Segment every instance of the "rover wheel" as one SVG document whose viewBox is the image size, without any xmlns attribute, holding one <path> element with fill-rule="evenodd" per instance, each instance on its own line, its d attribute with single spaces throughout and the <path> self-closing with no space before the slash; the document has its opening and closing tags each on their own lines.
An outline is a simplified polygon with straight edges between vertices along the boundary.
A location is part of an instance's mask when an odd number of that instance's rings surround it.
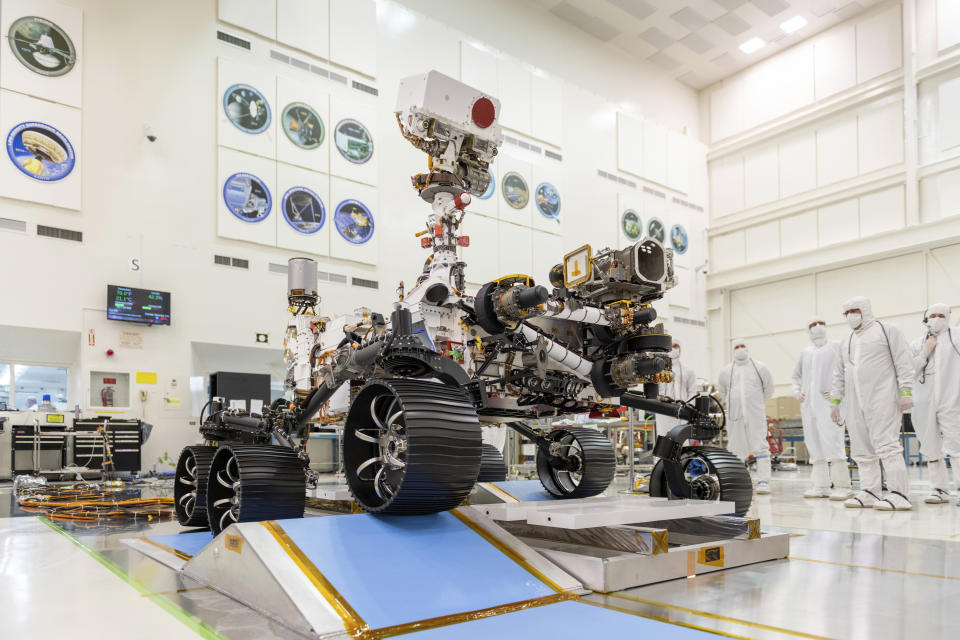
<svg viewBox="0 0 960 640">
<path fill-rule="evenodd" d="M 480 470 L 477 478 L 477 482 L 496 482 L 505 481 L 507 476 L 507 470 L 503 456 L 499 450 L 494 445 L 486 444 L 482 444 L 482 452 Z"/>
<path fill-rule="evenodd" d="M 684 473 L 684 477 L 691 489 L 691 498 L 702 500 L 718 500 L 734 502 L 736 506 L 735 513 L 742 516 L 746 514 L 752 501 L 752 484 L 749 473 L 741 460 L 727 450 L 716 447 L 702 446 L 684 447 L 681 453 L 681 463 Z M 669 490 L 663 462 L 658 460 L 653 469 L 649 484 L 650 496 L 657 497 L 679 498 Z"/>
<path fill-rule="evenodd" d="M 613 445 L 605 435 L 598 431 L 581 427 L 566 427 L 550 431 L 546 436 L 551 442 L 549 456 L 538 448 L 536 458 L 537 472 L 541 483 L 550 494 L 559 498 L 580 498 L 593 496 L 602 493 L 612 481 L 615 471 L 615 454 Z"/>
<path fill-rule="evenodd" d="M 216 452 L 211 463 L 207 491 L 207 511 L 212 532 L 216 535 L 232 523 L 303 517 L 306 496 L 306 473 L 296 451 L 285 447 L 266 445 L 224 445 Z"/>
<path fill-rule="evenodd" d="M 481 430 L 474 407 L 458 388 L 432 381 L 417 379 L 376 379 L 369 382 L 358 394 L 352 404 L 345 423 L 343 438 L 343 459 L 348 486 L 361 507 L 371 513 L 422 514 L 444 511 L 458 506 L 469 494 L 478 476 L 481 462 Z"/>
<path fill-rule="evenodd" d="M 178 461 L 175 474 L 174 493 L 174 502 L 177 519 L 181 525 L 192 527 L 209 527 L 206 509 L 206 496 L 208 476 L 211 462 L 217 448 L 212 446 L 190 446 L 183 449 Z"/>
</svg>

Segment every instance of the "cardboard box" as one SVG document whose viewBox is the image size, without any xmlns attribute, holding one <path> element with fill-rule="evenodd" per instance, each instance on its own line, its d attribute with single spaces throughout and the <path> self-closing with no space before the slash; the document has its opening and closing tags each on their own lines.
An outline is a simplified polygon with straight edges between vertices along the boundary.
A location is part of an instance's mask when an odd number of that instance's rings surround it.
<svg viewBox="0 0 960 640">
<path fill-rule="evenodd" d="M 792 396 L 782 396 L 770 398 L 766 403 L 766 416 L 778 419 L 801 419 L 800 402 Z"/>
</svg>

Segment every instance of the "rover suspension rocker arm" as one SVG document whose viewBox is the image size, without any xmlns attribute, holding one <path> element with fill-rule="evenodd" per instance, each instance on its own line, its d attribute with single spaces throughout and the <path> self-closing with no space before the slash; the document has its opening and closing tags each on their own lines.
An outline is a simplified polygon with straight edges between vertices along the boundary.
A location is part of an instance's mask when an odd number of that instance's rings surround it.
<svg viewBox="0 0 960 640">
<path fill-rule="evenodd" d="M 691 498 L 690 485 L 686 482 L 681 462 L 681 455 L 685 442 L 690 439 L 709 440 L 717 436 L 722 426 L 710 413 L 711 407 L 718 401 L 709 395 L 698 395 L 690 402 L 657 399 L 657 385 L 644 385 L 644 394 L 629 390 L 621 394 L 620 402 L 624 406 L 652 413 L 674 417 L 682 422 L 665 435 L 657 437 L 653 451 L 654 455 L 662 459 L 669 488 L 674 495 L 684 498 Z"/>
<path fill-rule="evenodd" d="M 295 409 L 295 433 L 304 434 L 309 421 L 346 381 L 353 377 L 367 374 L 373 367 L 378 357 L 386 344 L 383 340 L 379 340 L 355 349 L 351 344 L 343 345 L 338 351 L 332 372 L 325 376 L 318 385 L 308 396 L 298 403 Z"/>
<path fill-rule="evenodd" d="M 517 421 L 508 423 L 507 425 L 531 441 L 539 449 L 546 455 L 549 465 L 554 468 L 563 471 L 577 471 L 577 463 L 570 458 L 564 458 L 559 454 L 558 443 L 542 436 L 524 422 Z M 551 451 L 551 444 L 555 446 Z"/>
</svg>

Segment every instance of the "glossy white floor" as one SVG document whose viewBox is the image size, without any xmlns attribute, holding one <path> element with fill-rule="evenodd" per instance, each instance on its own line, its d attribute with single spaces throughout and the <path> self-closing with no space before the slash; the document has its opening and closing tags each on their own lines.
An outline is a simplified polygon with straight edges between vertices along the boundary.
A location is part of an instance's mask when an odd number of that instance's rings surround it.
<svg viewBox="0 0 960 640">
<path fill-rule="evenodd" d="M 950 504 L 933 506 L 921 503 L 929 488 L 924 469 L 911 468 L 913 511 L 896 513 L 849 509 L 825 499 L 806 500 L 801 497 L 808 484 L 809 466 L 794 472 L 775 472 L 770 496 L 755 496 L 751 514 L 760 517 L 764 528 L 791 532 L 791 558 L 626 591 L 608 596 L 588 596 L 606 604 L 742 638 L 870 638 L 957 638 L 960 631 L 960 507 L 956 506 L 956 492 Z"/>
<path fill-rule="evenodd" d="M 907 513 L 885 513 L 844 509 L 840 503 L 801 499 L 809 469 L 801 467 L 801 471 L 774 473 L 773 495 L 757 497 L 753 509 L 767 528 L 781 528 L 792 533 L 791 558 L 626 591 L 617 594 L 587 596 L 615 608 L 739 638 L 957 638 L 960 621 L 960 507 L 922 505 L 927 486 L 921 470 L 913 469 L 915 510 Z M 0 517 L 0 637 L 146 638 L 223 637 L 234 639 L 295 637 L 290 632 L 224 596 L 186 580 L 119 544 L 120 537 L 177 532 L 180 526 L 170 522 L 124 530 L 68 529 L 87 549 L 33 517 Z M 0 489 L 0 513 L 16 512 L 8 486 Z"/>
</svg>

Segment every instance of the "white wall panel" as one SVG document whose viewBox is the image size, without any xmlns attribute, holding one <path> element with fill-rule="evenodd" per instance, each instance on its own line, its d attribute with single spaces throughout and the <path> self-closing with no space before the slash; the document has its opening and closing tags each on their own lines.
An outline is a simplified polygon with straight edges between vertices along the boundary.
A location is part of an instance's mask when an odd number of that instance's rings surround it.
<svg viewBox="0 0 960 640">
<path fill-rule="evenodd" d="M 730 297 L 731 337 L 748 337 L 795 329 L 798 324 L 805 323 L 814 312 L 815 298 L 815 280 L 812 275 L 783 280 L 775 283 L 760 285 L 732 291 Z M 755 352 L 753 357 L 764 357 Z"/>
<path fill-rule="evenodd" d="M 277 0 L 276 28 L 278 41 L 327 60 L 330 56 L 329 45 L 329 0 Z"/>
<path fill-rule="evenodd" d="M 81 9 L 48 0 L 3 0 L 0 4 L 0 87 L 46 100 L 77 107 L 81 107 L 83 88 L 83 68 L 85 59 L 83 13 Z M 75 65 L 59 75 L 42 75 L 29 68 L 15 56 L 13 42 L 9 40 L 10 30 L 16 20 L 29 16 L 37 16 L 56 24 L 72 41 L 76 52 Z M 8 130 L 4 130 L 3 135 L 7 136 Z"/>
<path fill-rule="evenodd" d="M 557 79 L 536 74 L 532 74 L 531 81 L 531 99 L 532 119 L 530 132 L 532 136 L 562 147 L 562 83 Z"/>
<path fill-rule="evenodd" d="M 745 231 L 745 239 L 746 259 L 747 263 L 753 263 L 780 257 L 780 226 L 777 220 L 749 227 Z"/>
<path fill-rule="evenodd" d="M 937 140 L 937 147 L 939 151 L 944 151 L 960 145 L 960 100 L 960 76 L 943 82 L 938 86 L 937 105 L 938 116 L 935 125 Z"/>
<path fill-rule="evenodd" d="M 856 39 L 855 28 L 852 24 L 829 30 L 818 37 L 814 43 L 815 55 L 815 89 L 816 99 L 820 100 L 856 85 Z"/>
<path fill-rule="evenodd" d="M 817 173 L 819 186 L 825 186 L 857 175 L 857 121 L 855 116 L 846 116 L 824 124 L 817 129 Z"/>
<path fill-rule="evenodd" d="M 643 208 L 645 223 L 647 223 L 653 218 L 657 218 L 666 223 L 668 216 L 668 200 L 664 197 L 659 197 L 650 193 L 642 192 Z M 649 225 L 644 227 L 649 231 Z"/>
<path fill-rule="evenodd" d="M 270 246 L 276 246 L 276 222 L 279 206 L 276 185 L 276 161 L 221 147 L 218 153 L 217 212 L 217 234 L 221 237 L 247 241 Z M 266 190 L 265 194 L 259 191 L 261 184 Z M 236 174 L 251 174 L 255 180 L 243 175 Z"/>
<path fill-rule="evenodd" d="M 531 229 L 507 223 L 500 221 L 498 230 L 499 242 L 499 270 L 501 274 L 530 274 L 533 268 L 533 256 L 531 249 L 533 234 Z"/>
<path fill-rule="evenodd" d="M 651 120 L 645 119 L 643 123 L 643 177 L 663 185 L 667 185 L 667 131 L 665 127 Z"/>
<path fill-rule="evenodd" d="M 619 170 L 639 176 L 643 176 L 643 120 L 621 112 L 617 112 L 617 161 Z"/>
<path fill-rule="evenodd" d="M 776 200 L 779 196 L 779 182 L 778 149 L 776 145 L 750 150 L 744 155 L 745 207 L 750 208 Z"/>
<path fill-rule="evenodd" d="M 9 146 L 0 165 L 0 196 L 38 203 L 43 203 L 68 209 L 81 210 L 85 201 L 89 202 L 89 193 L 82 199 L 83 173 L 82 169 L 87 157 L 82 138 L 83 129 L 81 111 L 71 107 L 4 90 L 0 93 L 0 128 Z M 66 160 L 56 163 L 58 179 L 50 180 L 46 160 L 40 170 L 40 176 L 36 177 L 36 167 L 33 172 L 27 169 L 36 158 L 35 154 L 26 149 L 21 136 L 13 132 L 29 122 L 40 122 L 58 131 L 63 137 L 61 149 L 66 152 L 69 144 L 75 161 L 71 170 Z M 3 202 L 4 216 L 11 210 L 10 203 Z M 13 243 L 13 238 L 5 238 L 0 242 L 6 247 L 8 242 Z"/>
<path fill-rule="evenodd" d="M 857 82 L 861 83 L 900 67 L 902 47 L 901 34 L 901 5 L 896 3 L 884 10 L 867 18 L 856 26 L 857 44 Z"/>
<path fill-rule="evenodd" d="M 559 235 L 563 235 L 563 225 L 567 218 L 572 212 L 564 206 L 569 202 L 570 194 L 563 164 L 549 159 L 531 166 L 531 223 L 534 228 L 545 232 Z M 540 185 L 545 183 L 551 185 L 555 188 L 560 199 L 557 216 L 553 215 L 552 203 L 541 197 Z M 550 195 L 545 187 L 543 195 Z"/>
<path fill-rule="evenodd" d="M 766 99 L 772 101 L 770 117 L 778 117 L 801 108 L 815 100 L 814 89 L 815 84 L 814 61 L 814 48 L 812 43 L 806 42 L 791 47 L 778 56 L 771 58 L 771 69 L 774 90 L 765 92 Z"/>
<path fill-rule="evenodd" d="M 796 318 L 795 327 L 802 327 L 790 332 L 771 335 L 750 337 L 746 338 L 751 357 L 765 364 L 769 369 L 774 381 L 774 396 L 792 395 L 792 373 L 797 359 L 804 348 L 809 345 L 809 337 L 804 325 L 808 321 L 807 317 Z"/>
<path fill-rule="evenodd" d="M 677 279 L 677 285 L 666 293 L 666 299 L 669 305 L 690 309 L 692 304 L 693 296 L 692 277 L 690 268 L 681 266 L 677 266 L 675 272 Z"/>
<path fill-rule="evenodd" d="M 375 187 L 331 176 L 330 183 L 330 205 L 328 212 L 331 225 L 330 234 L 330 257 L 370 264 L 378 264 L 380 259 L 379 244 L 380 236 L 384 234 L 385 220 L 380 215 L 378 191 Z M 350 221 L 342 217 L 357 209 L 357 205 L 348 201 L 357 201 L 368 209 L 371 219 L 365 223 L 373 225 L 373 232 L 360 244 L 348 240 L 350 227 L 344 224 Z M 341 228 L 337 226 L 338 209 L 341 204 L 345 204 L 341 212 Z M 385 238 L 385 244 L 391 241 Z"/>
<path fill-rule="evenodd" d="M 960 3 L 955 0 L 937 0 L 936 14 L 937 18 L 937 49 L 941 51 L 954 46 L 960 43 Z"/>
<path fill-rule="evenodd" d="M 818 245 L 818 220 L 817 211 L 814 210 L 780 219 L 781 256 L 815 249 Z"/>
<path fill-rule="evenodd" d="M 322 90 L 322 86 L 315 82 L 306 82 L 299 78 L 295 79 L 281 76 L 276 77 L 276 103 L 274 116 L 277 120 L 276 149 L 276 156 L 279 161 L 301 166 L 316 171 L 327 172 L 329 168 L 330 141 L 333 135 L 330 118 L 329 95 Z M 312 149 L 301 146 L 306 141 L 310 147 L 317 138 L 315 124 L 312 128 L 310 120 L 303 117 L 305 111 L 300 105 L 307 104 L 320 119 L 323 133 L 320 143 Z M 291 106 L 290 112 L 285 115 L 287 106 Z"/>
<path fill-rule="evenodd" d="M 744 266 L 745 260 L 745 239 L 743 230 L 730 233 L 713 237 L 710 243 L 710 259 L 712 270 L 719 271 Z"/>
<path fill-rule="evenodd" d="M 904 189 L 902 185 L 897 187 L 865 195 L 860 198 L 860 233 L 863 237 L 904 227 L 905 221 L 904 204 Z"/>
<path fill-rule="evenodd" d="M 709 188 L 709 176 L 706 158 L 707 154 L 707 145 L 688 137 L 689 179 L 688 198 L 695 203 L 702 206 L 708 205 L 710 199 Z"/>
<path fill-rule="evenodd" d="M 711 141 L 715 142 L 738 132 L 744 128 L 744 114 L 740 106 L 740 88 L 741 84 L 739 76 L 724 81 L 724 85 L 711 93 L 709 97 Z"/>
<path fill-rule="evenodd" d="M 816 133 L 812 130 L 804 132 L 784 139 L 779 142 L 779 171 L 780 197 L 784 198 L 816 188 L 817 180 Z"/>
<path fill-rule="evenodd" d="M 275 220 L 278 247 L 321 255 L 328 255 L 329 249 L 331 222 L 331 205 L 329 195 L 329 176 L 324 173 L 319 173 L 278 162 L 276 171 Z M 300 202 L 287 197 L 287 192 L 298 187 L 308 189 L 319 198 L 321 207 L 317 209 L 312 201 Z M 303 222 L 317 222 L 322 212 L 322 226 L 315 229 Z"/>
<path fill-rule="evenodd" d="M 498 167 L 499 172 L 498 176 L 499 180 L 494 197 L 498 200 L 497 204 L 499 219 L 528 227 L 532 224 L 534 191 L 536 185 L 533 181 L 531 164 L 506 154 L 500 154 L 495 163 Z M 526 201 L 523 207 L 517 208 L 508 203 L 504 189 L 504 179 L 511 173 L 519 174 L 527 188 Z M 517 204 L 523 202 L 521 194 L 518 189 L 509 193 Z"/>
<path fill-rule="evenodd" d="M 743 111 L 743 128 L 748 129 L 757 124 L 776 117 L 776 97 L 773 95 L 778 87 L 777 67 L 779 60 L 775 58 L 769 58 L 758 63 L 745 72 L 740 80 L 740 95 L 738 107 Z"/>
<path fill-rule="evenodd" d="M 617 247 L 622 248 L 637 242 L 645 233 L 646 216 L 644 212 L 642 192 L 635 190 L 624 190 L 617 193 L 617 217 L 618 239 Z M 639 219 L 639 237 L 634 230 L 629 236 L 626 231 L 626 226 L 633 222 L 632 218 L 625 221 L 625 215 L 628 210 L 634 212 Z"/>
<path fill-rule="evenodd" d="M 376 33 L 376 3 L 372 0 L 330 0 L 330 59 L 339 64 L 370 76 L 376 76 L 377 70 L 376 66 L 377 56 L 376 37 L 371 37 L 371 33 Z"/>
<path fill-rule="evenodd" d="M 686 135 L 673 131 L 669 131 L 667 141 L 667 185 L 682 193 L 689 193 L 690 187 L 690 160 L 691 154 L 690 143 Z"/>
<path fill-rule="evenodd" d="M 899 99 L 876 108 L 860 113 L 858 117 L 858 141 L 859 173 L 864 174 L 903 162 L 904 152 L 903 129 L 903 103 Z"/>
<path fill-rule="evenodd" d="M 948 217 L 960 214 L 960 169 L 956 169 L 936 175 L 938 217 Z"/>
<path fill-rule="evenodd" d="M 824 246 L 856 239 L 859 235 L 859 200 L 855 198 L 819 208 L 818 213 L 819 245 Z"/>
<path fill-rule="evenodd" d="M 960 248 L 960 243 L 934 249 L 929 252 L 927 266 L 927 290 L 929 303 L 942 302 L 950 304 L 960 301 Z"/>
<path fill-rule="evenodd" d="M 276 157 L 276 139 L 279 116 L 277 111 L 276 90 L 276 76 L 262 67 L 252 65 L 247 62 L 225 57 L 218 57 L 217 120 L 218 144 L 245 152 L 271 158 Z M 237 92 L 247 91 L 241 88 L 234 88 L 236 85 L 246 85 L 253 88 L 261 94 L 266 101 L 269 114 L 269 120 L 266 127 L 258 133 L 251 133 L 242 129 L 231 120 L 227 113 L 229 107 L 233 113 L 244 113 L 243 109 L 249 107 L 241 100 L 237 99 Z M 225 104 L 227 97 L 232 98 Z"/>
<path fill-rule="evenodd" d="M 552 267 L 563 262 L 564 249 L 562 237 L 538 231 L 532 231 L 532 266 L 529 274 L 534 278 L 535 282 L 549 287 L 549 272 Z"/>
<path fill-rule="evenodd" d="M 918 284 L 922 282 L 922 254 L 916 253 L 824 272 L 817 276 L 817 308 L 821 314 L 831 319 L 841 312 L 843 302 L 853 296 L 866 296 L 871 299 L 873 310 L 877 316 L 889 316 L 923 308 L 924 289 Z"/>
<path fill-rule="evenodd" d="M 588 199 L 583 203 L 596 213 L 591 217 L 572 214 L 567 216 L 564 226 L 565 250 L 570 250 L 583 244 L 582 239 L 588 239 L 592 247 L 618 246 L 618 230 L 620 222 L 620 214 L 618 210 L 618 196 L 617 191 L 610 182 L 598 177 L 596 177 L 586 183 Z M 571 185 L 571 195 L 568 201 L 581 195 L 573 195 L 577 190 Z M 643 212 L 642 206 L 638 211 Z"/>
<path fill-rule="evenodd" d="M 356 99 L 346 95 L 330 95 L 330 133 L 331 139 L 328 145 L 330 150 L 329 170 L 331 174 L 372 185 L 377 183 L 379 159 L 381 152 L 377 126 L 378 122 L 376 103 L 365 99 Z M 372 141 L 372 154 L 366 162 L 356 163 L 346 158 L 336 145 L 338 125 L 345 120 L 354 120 L 365 127 Z"/>
<path fill-rule="evenodd" d="M 744 195 L 744 175 L 743 158 L 737 154 L 716 160 L 710 163 L 711 208 L 713 217 L 720 217 L 743 209 L 745 200 Z"/>
<path fill-rule="evenodd" d="M 489 52 L 480 50 L 468 42 L 461 40 L 460 44 L 461 60 L 460 70 L 461 74 L 460 78 L 466 84 L 476 88 L 490 95 L 499 96 L 499 88 L 497 76 L 497 58 Z"/>
<path fill-rule="evenodd" d="M 272 40 L 276 37 L 276 22 L 277 0 L 218 0 L 218 16 L 220 20 L 240 27 L 262 35 Z"/>
<path fill-rule="evenodd" d="M 505 127 L 529 134 L 531 130 L 531 74 L 517 59 L 497 59 L 498 91 L 495 95 L 501 99 L 501 107 L 500 124 Z"/>
</svg>

